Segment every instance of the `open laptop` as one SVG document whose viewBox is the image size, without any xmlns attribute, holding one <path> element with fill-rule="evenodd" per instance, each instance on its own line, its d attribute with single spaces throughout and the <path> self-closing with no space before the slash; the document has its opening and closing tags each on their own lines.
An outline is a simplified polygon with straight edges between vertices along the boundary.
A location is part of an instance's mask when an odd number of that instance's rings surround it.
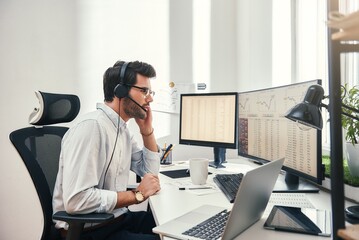
<svg viewBox="0 0 359 240">
<path fill-rule="evenodd" d="M 229 214 L 228 219 L 224 225 L 224 231 L 222 236 L 218 238 L 225 240 L 232 239 L 237 236 L 246 229 L 259 220 L 262 216 L 269 200 L 272 191 L 284 161 L 284 159 L 273 161 L 252 170 L 246 173 L 243 178 L 237 193 L 232 209 Z M 183 234 L 188 230 L 212 217 L 226 209 L 225 208 L 211 205 L 204 205 L 179 217 L 161 225 L 153 228 L 153 232 L 166 236 L 179 239 L 202 239 L 197 237 L 187 235 Z M 207 228 L 210 230 L 211 226 Z"/>
</svg>

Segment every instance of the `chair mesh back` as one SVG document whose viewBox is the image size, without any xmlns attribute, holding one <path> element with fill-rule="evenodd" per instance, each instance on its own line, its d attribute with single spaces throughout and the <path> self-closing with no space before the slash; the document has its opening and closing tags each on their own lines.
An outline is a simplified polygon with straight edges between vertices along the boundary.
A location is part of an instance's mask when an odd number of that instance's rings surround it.
<svg viewBox="0 0 359 240">
<path fill-rule="evenodd" d="M 10 134 L 10 139 L 22 158 L 34 182 L 36 189 L 39 185 L 38 195 L 44 195 L 45 198 L 51 202 L 52 194 L 58 170 L 58 165 L 62 138 L 68 129 L 65 127 L 44 127 L 40 128 L 30 127 L 17 130 Z"/>
<path fill-rule="evenodd" d="M 50 127 L 46 126 L 41 128 L 30 127 L 17 130 L 10 134 L 10 139 L 13 144 L 20 155 L 31 177 L 38 195 L 43 213 L 44 221 L 44 226 L 42 239 L 48 239 L 53 225 L 52 220 L 52 196 L 57 174 L 61 143 L 62 138 L 68 129 L 65 127 Z"/>
<path fill-rule="evenodd" d="M 51 196 L 53 191 L 58 170 L 58 161 L 60 153 L 62 136 L 57 135 L 53 134 L 49 134 L 45 133 L 44 135 L 38 136 L 31 136 L 26 139 L 24 143 L 28 149 L 32 154 L 34 156 L 34 160 L 36 160 L 41 168 L 46 178 L 46 181 L 50 190 Z"/>
</svg>

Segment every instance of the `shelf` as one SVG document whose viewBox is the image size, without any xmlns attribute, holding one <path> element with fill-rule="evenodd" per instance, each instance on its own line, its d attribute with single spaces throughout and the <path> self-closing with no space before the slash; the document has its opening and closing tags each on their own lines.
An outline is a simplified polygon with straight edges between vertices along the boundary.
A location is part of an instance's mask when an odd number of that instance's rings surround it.
<svg viewBox="0 0 359 240">
<path fill-rule="evenodd" d="M 332 40 L 347 41 L 359 41 L 359 30 L 358 26 L 359 18 L 359 11 L 354 12 L 346 15 L 335 11 L 333 11 L 329 13 L 329 19 L 327 22 L 328 27 L 333 29 L 337 29 L 340 31 L 332 33 L 331 38 L 332 36 Z"/>
<path fill-rule="evenodd" d="M 358 52 L 359 52 L 359 41 L 358 44 L 350 44 L 341 42 L 341 44 L 339 46 L 339 50 L 341 53 Z"/>
<path fill-rule="evenodd" d="M 330 28 L 341 29 L 352 29 L 357 28 L 357 26 L 359 19 L 359 11 L 354 12 L 349 14 L 343 14 L 339 12 L 335 11 L 331 11 L 328 15 L 329 15 L 329 21 L 328 19 L 327 24 Z"/>
<path fill-rule="evenodd" d="M 346 227 L 346 229 L 339 229 L 338 232 L 338 236 L 344 239 L 345 240 L 359 240 L 359 225 L 354 225 Z"/>
</svg>

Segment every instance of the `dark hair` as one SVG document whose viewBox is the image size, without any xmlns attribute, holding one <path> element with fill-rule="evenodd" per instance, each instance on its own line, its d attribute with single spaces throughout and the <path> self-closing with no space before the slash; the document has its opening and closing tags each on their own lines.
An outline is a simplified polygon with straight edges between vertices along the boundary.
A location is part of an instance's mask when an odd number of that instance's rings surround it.
<svg viewBox="0 0 359 240">
<path fill-rule="evenodd" d="M 104 100 L 108 102 L 112 101 L 114 97 L 114 89 L 120 81 L 120 72 L 122 65 L 126 62 L 122 61 L 117 61 L 113 67 L 109 67 L 105 72 L 103 76 L 103 80 Z M 145 76 L 149 78 L 155 77 L 156 75 L 155 69 L 149 64 L 143 62 L 135 61 L 134 62 L 130 62 L 127 66 L 122 84 L 132 86 L 136 84 L 137 79 L 136 77 L 137 73 L 141 75 Z"/>
</svg>

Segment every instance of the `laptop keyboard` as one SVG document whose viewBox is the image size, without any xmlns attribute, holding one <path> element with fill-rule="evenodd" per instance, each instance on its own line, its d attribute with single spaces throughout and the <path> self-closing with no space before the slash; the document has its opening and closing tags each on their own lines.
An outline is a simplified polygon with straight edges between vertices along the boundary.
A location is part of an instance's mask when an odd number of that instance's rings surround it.
<svg viewBox="0 0 359 240">
<path fill-rule="evenodd" d="M 224 210 L 223 211 L 208 219 L 201 223 L 182 233 L 183 234 L 189 236 L 198 238 L 203 239 L 219 239 L 223 233 L 224 232 L 224 228 L 227 222 L 227 221 L 230 211 Z"/>
<path fill-rule="evenodd" d="M 235 174 L 216 174 L 216 175 L 213 179 L 214 181 L 230 202 L 231 203 L 233 203 L 235 199 L 238 189 L 243 177 L 243 173 L 239 173 Z"/>
</svg>

